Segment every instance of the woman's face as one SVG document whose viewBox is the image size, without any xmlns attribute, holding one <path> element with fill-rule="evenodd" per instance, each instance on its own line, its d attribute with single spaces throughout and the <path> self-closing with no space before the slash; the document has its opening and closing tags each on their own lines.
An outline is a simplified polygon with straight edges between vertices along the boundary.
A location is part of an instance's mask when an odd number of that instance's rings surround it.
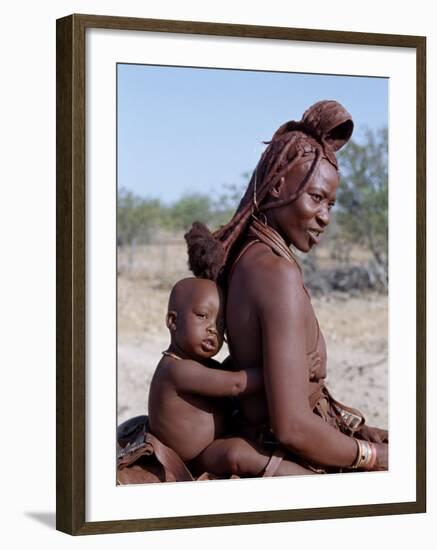
<svg viewBox="0 0 437 550">
<path fill-rule="evenodd" d="M 287 205 L 266 211 L 269 222 L 281 235 L 288 245 L 292 244 L 303 252 L 307 252 L 319 243 L 323 233 L 330 221 L 331 210 L 335 203 L 339 179 L 337 171 L 328 161 L 322 159 L 316 172 L 304 190 L 296 200 Z M 272 196 L 280 200 L 286 199 L 292 194 L 308 172 L 311 162 L 309 161 L 295 167 L 285 179 L 282 185 L 271 191 Z"/>
</svg>

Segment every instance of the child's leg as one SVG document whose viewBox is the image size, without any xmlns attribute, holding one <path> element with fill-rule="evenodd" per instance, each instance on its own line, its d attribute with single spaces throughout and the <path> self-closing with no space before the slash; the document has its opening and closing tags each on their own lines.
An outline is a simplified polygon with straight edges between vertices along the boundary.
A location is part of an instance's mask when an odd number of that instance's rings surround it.
<svg viewBox="0 0 437 550">
<path fill-rule="evenodd" d="M 261 476 L 270 459 L 270 455 L 269 451 L 257 445 L 242 438 L 236 437 L 218 439 L 212 442 L 195 460 L 195 467 L 197 471 L 201 473 L 205 471 L 220 476 L 233 474 L 243 477 L 250 477 Z M 280 464 L 274 475 L 277 476 L 300 475 L 313 474 L 314 472 L 288 460 L 284 459 Z"/>
</svg>

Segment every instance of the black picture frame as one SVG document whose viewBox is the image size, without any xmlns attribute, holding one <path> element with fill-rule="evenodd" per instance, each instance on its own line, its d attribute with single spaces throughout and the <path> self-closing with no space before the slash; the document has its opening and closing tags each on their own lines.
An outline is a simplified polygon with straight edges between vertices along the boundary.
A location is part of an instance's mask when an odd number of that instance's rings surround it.
<svg viewBox="0 0 437 550">
<path fill-rule="evenodd" d="M 415 513 L 426 512 L 426 233 L 426 37 L 395 35 L 198 22 L 130 18 L 76 14 L 57 20 L 57 170 L 57 380 L 57 462 L 57 530 L 76 535 L 214 526 L 284 522 L 307 520 Z M 113 29 L 149 32 L 172 33 L 301 41 L 337 44 L 353 44 L 414 49 L 416 56 L 416 122 L 417 260 L 416 264 L 417 282 L 416 297 L 417 301 L 416 412 L 416 499 L 410 502 L 286 510 L 93 522 L 86 522 L 85 444 L 86 412 L 85 401 L 86 253 L 85 209 L 86 205 L 85 169 L 86 159 L 85 136 L 85 33 L 88 28 Z"/>
</svg>

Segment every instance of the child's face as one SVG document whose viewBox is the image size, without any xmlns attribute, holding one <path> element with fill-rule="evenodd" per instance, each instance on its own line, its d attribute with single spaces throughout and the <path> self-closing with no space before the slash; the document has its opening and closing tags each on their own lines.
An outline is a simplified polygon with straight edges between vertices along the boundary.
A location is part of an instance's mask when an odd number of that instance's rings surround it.
<svg viewBox="0 0 437 550">
<path fill-rule="evenodd" d="M 216 355 L 222 346 L 224 329 L 222 305 L 218 289 L 210 280 L 204 284 L 200 284 L 179 309 L 175 321 L 175 328 L 172 332 L 174 344 L 188 357 L 194 359 L 205 359 Z"/>
</svg>

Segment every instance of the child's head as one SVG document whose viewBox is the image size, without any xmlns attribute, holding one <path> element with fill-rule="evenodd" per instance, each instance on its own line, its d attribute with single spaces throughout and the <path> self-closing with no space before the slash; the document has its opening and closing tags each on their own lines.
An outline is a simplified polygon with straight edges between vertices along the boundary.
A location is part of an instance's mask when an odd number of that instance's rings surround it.
<svg viewBox="0 0 437 550">
<path fill-rule="evenodd" d="M 170 295 L 166 323 L 171 335 L 171 348 L 183 358 L 188 358 L 198 360 L 209 358 L 215 355 L 221 348 L 223 343 L 224 323 L 223 300 L 216 283 L 207 279 L 187 278 L 181 280 L 174 285 Z"/>
</svg>

